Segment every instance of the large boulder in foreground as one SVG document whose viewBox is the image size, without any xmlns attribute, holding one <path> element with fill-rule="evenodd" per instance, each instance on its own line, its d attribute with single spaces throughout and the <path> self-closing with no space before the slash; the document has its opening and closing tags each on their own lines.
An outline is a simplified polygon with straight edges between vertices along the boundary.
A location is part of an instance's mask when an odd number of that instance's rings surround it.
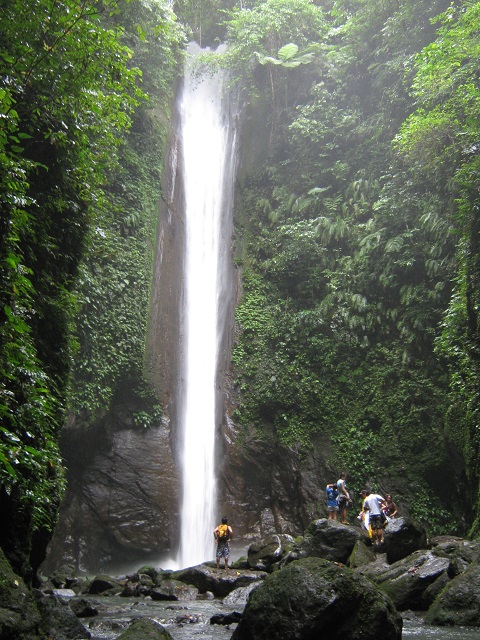
<svg viewBox="0 0 480 640">
<path fill-rule="evenodd" d="M 461 626 L 473 626 L 480 627 L 480 565 L 475 564 L 449 582 L 446 587 L 433 603 L 427 613 L 426 620 L 427 624 L 446 626 L 456 625 Z"/>
<path fill-rule="evenodd" d="M 305 558 L 291 563 L 280 571 L 270 574 L 263 583 L 252 591 L 244 611 L 243 617 L 233 635 L 231 640 L 259 640 L 267 638 L 278 640 L 300 640 L 323 637 L 334 640 L 400 640 L 402 633 L 402 620 L 389 599 L 368 580 L 345 567 L 320 558 Z"/>
<path fill-rule="evenodd" d="M 387 560 L 390 564 L 405 558 L 417 550 L 428 548 L 427 536 L 425 528 L 421 525 L 409 518 L 399 517 L 401 518 L 395 518 L 389 522 L 385 529 L 384 536 L 384 543 L 383 547 L 387 555 Z"/>
</svg>

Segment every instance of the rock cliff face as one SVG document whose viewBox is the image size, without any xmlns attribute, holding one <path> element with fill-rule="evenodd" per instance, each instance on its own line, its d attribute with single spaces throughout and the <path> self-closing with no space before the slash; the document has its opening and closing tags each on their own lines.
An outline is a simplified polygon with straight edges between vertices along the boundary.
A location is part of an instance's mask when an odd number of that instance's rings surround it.
<svg viewBox="0 0 480 640">
<path fill-rule="evenodd" d="M 67 562 L 89 573 L 101 570 L 120 571 L 147 561 L 161 565 L 163 559 L 175 556 L 178 540 L 180 485 L 172 437 L 167 418 L 158 427 L 140 430 L 131 422 L 132 409 L 131 405 L 119 405 L 103 421 L 87 431 L 80 426 L 73 425 L 64 433 L 63 448 L 69 472 L 69 488 L 42 571 L 47 573 Z M 309 455 L 301 459 L 292 451 L 274 444 L 274 439 L 251 431 L 241 432 L 230 423 L 224 431 L 219 452 L 219 515 L 226 513 L 234 528 L 236 543 L 249 542 L 274 532 L 301 534 L 312 519 L 324 516 L 324 482 L 336 476 L 326 462 L 328 455 L 328 444 L 319 440 Z"/>
<path fill-rule="evenodd" d="M 118 407 L 113 415 L 86 432 L 83 428 L 71 429 L 64 436 L 64 453 L 69 471 L 68 492 L 60 513 L 60 517 L 42 570 L 47 572 L 66 562 L 73 564 L 79 570 L 95 572 L 101 569 L 121 570 L 138 561 L 152 558 L 158 561 L 176 547 L 177 542 L 179 481 L 173 459 L 168 423 L 164 422 L 159 427 L 140 430 L 129 423 L 128 417 L 131 413 L 131 406 Z"/>
<path fill-rule="evenodd" d="M 235 528 L 235 535 L 247 540 L 253 539 L 274 533 L 302 534 L 310 521 L 325 515 L 324 489 L 327 479 L 330 483 L 337 473 L 329 464 L 329 442 L 318 437 L 311 452 L 301 458 L 296 451 L 279 445 L 273 433 L 259 433 L 252 429 L 238 429 L 229 421 L 224 436 L 224 454 L 222 472 L 219 485 L 220 510 L 229 515 L 229 520 Z"/>
</svg>

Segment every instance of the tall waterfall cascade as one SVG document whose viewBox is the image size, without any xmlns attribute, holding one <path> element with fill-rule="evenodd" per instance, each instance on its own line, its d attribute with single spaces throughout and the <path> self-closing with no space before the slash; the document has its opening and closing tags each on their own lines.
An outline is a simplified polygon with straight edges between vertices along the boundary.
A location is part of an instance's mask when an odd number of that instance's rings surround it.
<svg viewBox="0 0 480 640">
<path fill-rule="evenodd" d="M 217 515 L 216 436 L 221 417 L 221 385 L 218 366 L 226 320 L 227 296 L 231 296 L 226 276 L 229 270 L 233 200 L 233 186 L 235 163 L 235 130 L 229 102 L 224 93 L 224 79 L 221 74 L 196 78 L 192 68 L 192 59 L 202 51 L 196 44 L 190 44 L 183 88 L 179 101 L 179 174 L 183 182 L 185 209 L 185 240 L 183 327 L 183 356 L 179 419 L 180 446 L 182 471 L 181 538 L 177 564 L 181 567 L 191 566 L 214 558 L 213 531 Z"/>
</svg>

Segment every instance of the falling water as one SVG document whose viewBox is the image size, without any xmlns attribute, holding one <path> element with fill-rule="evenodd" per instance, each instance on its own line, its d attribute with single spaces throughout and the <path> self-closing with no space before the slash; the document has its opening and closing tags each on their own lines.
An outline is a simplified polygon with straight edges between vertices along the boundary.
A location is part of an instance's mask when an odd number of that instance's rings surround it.
<svg viewBox="0 0 480 640">
<path fill-rule="evenodd" d="M 185 260 L 184 349 L 182 416 L 182 477 L 183 492 L 181 514 L 181 537 L 178 565 L 184 568 L 213 558 L 213 532 L 217 501 L 215 459 L 215 440 L 218 398 L 217 384 L 218 364 L 224 320 L 222 309 L 225 305 L 224 276 L 228 270 L 226 245 L 230 246 L 234 147 L 234 134 L 230 125 L 231 121 L 223 94 L 223 81 L 220 75 L 194 80 L 190 64 L 187 68 L 179 107 L 180 125 L 181 170 L 185 199 L 186 251 Z M 200 50 L 198 45 L 189 45 L 189 54 L 196 55 Z"/>
</svg>

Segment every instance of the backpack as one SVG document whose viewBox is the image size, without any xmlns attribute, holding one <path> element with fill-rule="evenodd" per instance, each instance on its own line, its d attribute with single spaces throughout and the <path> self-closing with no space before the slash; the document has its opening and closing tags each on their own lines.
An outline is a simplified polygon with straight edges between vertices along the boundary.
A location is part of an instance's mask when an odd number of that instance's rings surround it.
<svg viewBox="0 0 480 640">
<path fill-rule="evenodd" d="M 224 524 L 220 524 L 218 527 L 217 538 L 218 541 L 224 542 L 228 541 L 230 536 L 229 537 L 228 525 Z"/>
</svg>

